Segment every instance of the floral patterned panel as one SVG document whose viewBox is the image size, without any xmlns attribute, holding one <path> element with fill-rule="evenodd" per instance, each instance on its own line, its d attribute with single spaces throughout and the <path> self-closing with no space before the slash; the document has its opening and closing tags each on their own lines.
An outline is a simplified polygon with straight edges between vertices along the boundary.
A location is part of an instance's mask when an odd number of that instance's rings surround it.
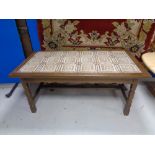
<svg viewBox="0 0 155 155">
<path fill-rule="evenodd" d="M 122 47 L 132 52 L 138 57 L 140 57 L 142 53 L 146 52 L 149 48 L 154 36 L 155 27 L 155 23 L 153 19 L 137 19 L 139 20 L 133 19 L 92 19 L 55 19 L 51 20 L 47 19 L 45 20 L 38 20 L 38 27 L 42 50 L 50 51 L 55 50 L 93 50 L 97 49 L 101 50 L 101 49 L 109 47 L 113 48 L 118 47 Z"/>
</svg>

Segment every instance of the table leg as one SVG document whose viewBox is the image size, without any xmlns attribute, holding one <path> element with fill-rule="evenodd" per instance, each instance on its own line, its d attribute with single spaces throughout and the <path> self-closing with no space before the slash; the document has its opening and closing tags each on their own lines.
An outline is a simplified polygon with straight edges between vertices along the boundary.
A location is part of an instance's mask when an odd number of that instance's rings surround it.
<svg viewBox="0 0 155 155">
<path fill-rule="evenodd" d="M 34 113 L 36 112 L 36 108 L 33 96 L 32 95 L 29 85 L 29 84 L 23 81 L 22 80 L 22 85 L 24 89 L 25 93 L 27 97 L 30 108 L 31 112 Z"/>
<path fill-rule="evenodd" d="M 131 84 L 129 94 L 128 95 L 126 104 L 124 110 L 124 115 L 128 115 L 130 111 L 130 109 L 132 102 L 134 96 L 138 81 L 136 80 L 134 80 Z"/>
</svg>

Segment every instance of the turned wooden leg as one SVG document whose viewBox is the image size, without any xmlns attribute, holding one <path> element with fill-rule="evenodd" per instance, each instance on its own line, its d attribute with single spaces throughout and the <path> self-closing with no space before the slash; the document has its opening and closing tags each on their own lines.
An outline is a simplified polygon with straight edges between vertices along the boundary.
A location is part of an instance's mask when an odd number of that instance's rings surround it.
<svg viewBox="0 0 155 155">
<path fill-rule="evenodd" d="M 25 93 L 27 97 L 30 108 L 31 112 L 34 113 L 36 112 L 36 108 L 34 100 L 29 86 L 28 83 L 22 81 L 22 85 L 24 89 Z"/>
<path fill-rule="evenodd" d="M 130 109 L 132 102 L 134 96 L 138 81 L 136 80 L 134 80 L 131 84 L 129 92 L 127 99 L 127 100 L 124 110 L 124 115 L 128 115 L 130 111 Z"/>
</svg>

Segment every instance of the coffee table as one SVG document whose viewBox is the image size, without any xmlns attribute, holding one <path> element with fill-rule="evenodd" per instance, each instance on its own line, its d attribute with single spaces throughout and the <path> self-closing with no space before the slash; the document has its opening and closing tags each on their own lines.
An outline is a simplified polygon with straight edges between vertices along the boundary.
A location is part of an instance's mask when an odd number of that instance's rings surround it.
<svg viewBox="0 0 155 155">
<path fill-rule="evenodd" d="M 65 84 L 63 83 L 72 84 L 115 84 L 119 85 L 130 84 L 130 89 L 128 95 L 121 86 L 121 89 L 126 100 L 126 103 L 124 109 L 124 115 L 128 115 L 129 113 L 132 102 L 137 85 L 139 79 L 151 77 L 146 70 L 137 60 L 137 59 L 128 52 L 123 49 L 107 49 L 103 51 L 62 51 L 38 52 L 33 54 L 28 58 L 18 67 L 9 75 L 12 77 L 17 77 L 21 79 L 22 85 L 25 91 L 31 111 L 32 113 L 36 112 L 35 98 L 37 93 L 39 92 L 39 87 L 37 90 L 34 96 L 33 96 L 30 88 L 30 84 L 35 83 L 43 84 L 44 83 L 52 83 Z"/>
</svg>

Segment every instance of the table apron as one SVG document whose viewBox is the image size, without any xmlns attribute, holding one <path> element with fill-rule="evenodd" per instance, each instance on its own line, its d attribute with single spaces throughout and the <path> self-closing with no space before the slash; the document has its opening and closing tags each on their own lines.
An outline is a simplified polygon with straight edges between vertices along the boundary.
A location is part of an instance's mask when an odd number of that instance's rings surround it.
<svg viewBox="0 0 155 155">
<path fill-rule="evenodd" d="M 22 78 L 21 80 L 25 82 L 32 83 L 39 83 L 43 82 L 52 83 L 70 83 L 70 84 L 74 83 L 76 84 L 89 83 L 91 84 L 96 83 L 100 84 L 105 83 L 117 83 L 119 84 L 124 83 L 129 84 L 138 79 L 59 79 L 43 78 L 25 78 L 27 79 Z"/>
</svg>

